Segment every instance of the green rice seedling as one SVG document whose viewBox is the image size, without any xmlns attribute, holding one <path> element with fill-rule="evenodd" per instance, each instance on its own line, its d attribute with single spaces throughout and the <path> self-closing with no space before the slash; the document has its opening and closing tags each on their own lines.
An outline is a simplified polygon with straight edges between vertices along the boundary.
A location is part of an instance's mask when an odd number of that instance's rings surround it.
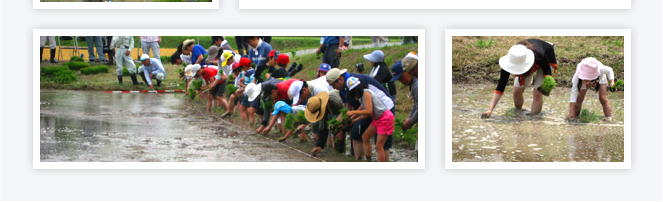
<svg viewBox="0 0 663 202">
<path fill-rule="evenodd" d="M 506 111 L 504 116 L 509 119 L 513 119 L 515 117 L 516 113 L 516 109 L 515 108 L 511 108 Z"/>
<path fill-rule="evenodd" d="M 70 62 L 85 62 L 84 59 L 78 56 L 73 56 L 70 58 Z"/>
<path fill-rule="evenodd" d="M 348 118 L 346 114 L 347 114 L 348 110 L 347 108 L 344 108 L 339 111 L 341 112 L 339 112 L 343 120 L 347 119 Z"/>
<path fill-rule="evenodd" d="M 57 83 L 69 83 L 77 80 L 77 78 L 75 72 L 71 70 L 67 69 L 61 69 L 61 70 L 55 73 L 54 74 L 55 79 L 53 80 Z"/>
<path fill-rule="evenodd" d="M 331 119 L 331 120 L 327 122 L 327 123 L 333 127 L 334 128 L 340 126 L 341 122 L 336 119 Z"/>
<path fill-rule="evenodd" d="M 99 65 L 99 66 L 90 67 L 81 69 L 80 72 L 85 75 L 95 74 L 102 73 L 107 73 L 109 72 L 108 67 L 103 65 Z"/>
<path fill-rule="evenodd" d="M 263 70 L 261 73 L 260 78 L 263 82 L 264 81 L 267 79 L 266 74 L 269 72 L 267 70 Z"/>
<path fill-rule="evenodd" d="M 296 114 L 296 120 L 298 124 L 307 124 L 309 123 L 305 116 L 305 112 L 303 110 L 299 110 Z"/>
<path fill-rule="evenodd" d="M 292 130 L 294 129 L 294 125 L 296 121 L 296 120 L 295 116 L 291 113 L 290 113 L 286 115 L 286 119 L 284 123 L 285 128 L 288 130 Z"/>
<path fill-rule="evenodd" d="M 203 83 L 203 81 L 201 80 L 196 80 L 192 82 L 193 88 L 193 89 L 198 90 L 202 87 Z"/>
<path fill-rule="evenodd" d="M 493 42 L 493 40 L 491 37 L 488 41 L 484 41 L 483 38 L 478 38 L 480 39 L 476 41 L 475 44 L 478 48 L 486 48 L 492 46 Z"/>
<path fill-rule="evenodd" d="M 263 109 L 268 111 L 272 111 L 274 107 L 274 103 L 273 100 L 265 100 L 267 101 L 263 101 L 262 104 Z"/>
<path fill-rule="evenodd" d="M 233 85 L 226 85 L 226 90 L 228 94 L 234 94 L 238 89 L 239 88 Z"/>
<path fill-rule="evenodd" d="M 85 62 L 80 62 L 71 61 L 69 62 L 63 63 L 70 68 L 69 69 L 77 71 L 83 68 L 90 67 L 89 63 Z"/>
<path fill-rule="evenodd" d="M 543 82 L 540 87 L 540 89 L 544 92 L 540 92 L 543 93 L 545 95 L 549 95 L 551 91 L 555 88 L 557 84 L 553 78 L 549 76 L 545 76 Z"/>
<path fill-rule="evenodd" d="M 188 89 L 189 95 L 188 93 L 188 97 L 191 99 L 189 100 L 193 100 L 195 98 L 196 94 L 194 89 Z"/>
<path fill-rule="evenodd" d="M 596 122 L 598 119 L 599 121 L 599 116 L 595 111 L 586 109 L 583 109 L 580 114 L 580 121 L 583 122 Z"/>
<path fill-rule="evenodd" d="M 609 89 L 613 92 L 621 90 L 624 90 L 624 82 L 621 80 L 617 80 L 613 86 Z"/>
<path fill-rule="evenodd" d="M 52 75 L 57 72 L 63 69 L 69 69 L 68 66 L 64 65 L 65 66 L 59 66 L 43 67 L 41 68 L 41 72 L 45 75 Z"/>
</svg>

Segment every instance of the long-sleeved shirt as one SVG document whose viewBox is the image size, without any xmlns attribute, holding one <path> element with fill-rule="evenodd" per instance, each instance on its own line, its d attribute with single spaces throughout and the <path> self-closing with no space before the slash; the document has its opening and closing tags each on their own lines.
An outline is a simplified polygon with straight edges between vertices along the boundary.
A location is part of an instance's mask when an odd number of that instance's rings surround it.
<svg viewBox="0 0 663 202">
<path fill-rule="evenodd" d="M 148 66 L 142 65 L 143 71 L 146 78 L 150 78 L 150 74 L 154 74 L 163 73 L 165 78 L 166 74 L 166 72 L 161 62 L 161 61 L 158 60 L 154 58 L 149 58 L 150 62 L 150 65 Z M 147 79 L 147 83 L 148 85 L 152 85 L 151 79 Z"/>
<path fill-rule="evenodd" d="M 408 117 L 410 121 L 410 124 L 413 124 L 418 122 L 418 79 L 413 77 L 412 76 L 413 79 L 411 85 L 411 96 L 413 100 L 413 104 Z"/>
<path fill-rule="evenodd" d="M 256 64 L 256 67 L 261 65 L 265 65 L 268 61 L 268 56 L 269 52 L 271 52 L 272 48 L 270 44 L 265 42 L 261 39 L 259 39 L 259 41 L 255 48 L 251 47 L 249 50 L 248 57 L 251 61 L 252 63 Z"/>
<path fill-rule="evenodd" d="M 113 38 L 111 42 L 111 47 L 122 48 L 129 49 L 133 49 L 134 45 L 134 41 L 133 36 L 113 36 Z"/>
<path fill-rule="evenodd" d="M 553 45 L 549 43 L 542 40 L 536 39 L 526 39 L 527 42 L 534 45 L 532 50 L 535 55 L 536 60 L 532 68 L 528 71 L 531 75 L 539 69 L 543 69 L 544 75 L 552 75 L 552 67 L 554 67 L 556 72 L 557 66 L 556 58 L 554 50 Z M 495 93 L 501 94 L 503 93 L 509 79 L 510 73 L 501 68 L 501 70 L 498 85 L 495 90 Z M 516 79 L 525 79 L 521 76 L 516 74 L 517 78 Z M 521 82 L 522 85 L 525 82 Z"/>
<path fill-rule="evenodd" d="M 269 84 L 273 85 L 277 85 L 278 83 L 282 82 L 282 80 L 271 77 L 259 84 L 263 86 Z M 266 112 L 264 112 L 261 124 L 266 127 L 270 118 L 271 112 L 265 109 L 262 109 Z M 257 99 L 253 101 L 261 102 L 263 100 L 261 99 Z"/>
<path fill-rule="evenodd" d="M 209 53 L 200 45 L 196 44 L 195 44 L 192 49 L 191 56 L 192 64 L 200 64 L 198 63 L 197 63 L 199 56 L 201 56 L 202 54 L 203 58 L 202 63 L 206 62 L 205 61 L 204 55 Z"/>
<path fill-rule="evenodd" d="M 582 85 L 580 78 L 579 80 L 577 70 L 572 79 L 572 85 L 570 99 L 570 103 L 576 103 L 578 94 L 579 92 L 578 85 Z M 600 72 L 599 77 L 599 81 L 603 75 L 606 75 L 608 80 L 613 80 L 614 78 L 614 73 L 612 68 L 604 65 L 599 65 L 598 68 Z"/>
</svg>

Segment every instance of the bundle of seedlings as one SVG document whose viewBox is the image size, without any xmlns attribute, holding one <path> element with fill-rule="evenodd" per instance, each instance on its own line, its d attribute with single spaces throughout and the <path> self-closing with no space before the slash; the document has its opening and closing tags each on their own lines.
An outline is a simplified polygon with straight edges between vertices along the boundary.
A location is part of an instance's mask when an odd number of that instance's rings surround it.
<svg viewBox="0 0 663 202">
<path fill-rule="evenodd" d="M 107 66 L 103 65 L 99 65 L 99 66 L 90 67 L 81 69 L 80 72 L 85 75 L 95 74 L 102 73 L 108 73 L 109 71 Z"/>
<path fill-rule="evenodd" d="M 330 126 L 330 130 L 332 131 L 332 134 L 337 134 L 344 131 L 348 131 L 351 127 L 352 125 L 352 121 L 346 114 L 348 110 L 344 108 L 340 110 L 341 121 L 336 120 L 338 119 L 333 119 L 327 122 Z"/>
<path fill-rule="evenodd" d="M 163 61 L 171 61 L 171 56 L 160 56 L 160 60 Z"/>
<path fill-rule="evenodd" d="M 610 88 L 610 91 L 614 92 L 617 91 L 623 91 L 624 89 L 624 82 L 621 80 L 617 80 L 614 85 Z"/>
<path fill-rule="evenodd" d="M 63 64 L 69 67 L 69 69 L 77 71 L 83 68 L 90 67 L 89 63 L 85 62 L 81 62 L 71 61 Z"/>
<path fill-rule="evenodd" d="M 226 85 L 226 90 L 228 93 L 228 95 L 233 94 L 238 90 L 238 87 L 233 85 Z"/>
<path fill-rule="evenodd" d="M 63 83 L 67 84 L 71 82 L 76 81 L 77 79 L 75 72 L 69 69 L 62 69 L 57 72 L 54 73 L 54 81 L 57 83 Z"/>
<path fill-rule="evenodd" d="M 294 113 L 294 112 L 287 115 L 286 114 L 285 126 L 287 130 L 292 130 L 296 129 L 299 125 L 305 124 L 309 124 L 308 120 L 306 119 L 305 114 L 303 110 L 299 110 L 298 112 Z M 296 133 L 300 133 L 302 131 L 298 130 L 297 129 Z M 295 115 L 292 114 L 297 114 Z"/>
<path fill-rule="evenodd" d="M 191 86 L 192 85 L 194 86 L 188 90 L 189 92 L 188 96 L 192 101 L 196 96 L 196 92 L 202 87 L 203 83 L 203 81 L 201 80 L 196 80 L 191 82 Z"/>
<path fill-rule="evenodd" d="M 542 83 L 538 90 L 543 94 L 547 96 L 549 96 L 551 91 L 555 88 L 557 84 L 552 76 L 544 76 L 543 82 Z"/>
<path fill-rule="evenodd" d="M 52 75 L 57 72 L 61 70 L 68 69 L 69 69 L 69 67 L 65 65 L 61 66 L 57 66 L 45 67 L 41 67 L 41 70 L 42 74 L 47 75 Z"/>
<path fill-rule="evenodd" d="M 599 116 L 595 111 L 586 109 L 582 109 L 580 115 L 580 121 L 583 122 L 596 122 L 598 119 L 599 121 Z"/>
<path fill-rule="evenodd" d="M 70 59 L 71 62 L 85 62 L 84 59 L 78 56 L 72 56 Z"/>
<path fill-rule="evenodd" d="M 274 105 L 274 104 L 273 100 L 269 99 L 270 100 L 266 100 L 262 101 L 262 108 L 267 111 L 273 111 Z"/>
<path fill-rule="evenodd" d="M 267 76 L 265 75 L 269 72 L 267 70 L 263 70 L 260 75 L 260 79 L 263 81 L 267 80 Z"/>
</svg>

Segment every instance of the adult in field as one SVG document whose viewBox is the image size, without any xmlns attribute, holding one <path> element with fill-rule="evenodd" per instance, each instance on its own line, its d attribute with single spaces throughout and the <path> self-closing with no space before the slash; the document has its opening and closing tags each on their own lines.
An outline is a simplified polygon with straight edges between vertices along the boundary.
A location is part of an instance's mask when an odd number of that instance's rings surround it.
<svg viewBox="0 0 663 202">
<path fill-rule="evenodd" d="M 212 43 L 220 49 L 220 50 L 224 50 L 233 51 L 232 47 L 229 45 L 227 40 L 222 36 L 212 36 Z"/>
<path fill-rule="evenodd" d="M 599 95 L 599 99 L 601 104 L 607 121 L 611 121 L 611 107 L 607 97 L 608 81 L 611 88 L 615 85 L 614 78 L 614 73 L 612 68 L 604 65 L 601 62 L 594 58 L 590 57 L 584 59 L 578 64 L 577 69 L 572 79 L 572 84 L 570 99 L 570 103 L 568 119 L 571 120 L 579 116 L 586 93 L 590 88 L 595 91 L 598 91 Z"/>
<path fill-rule="evenodd" d="M 534 78 L 533 100 L 531 110 L 532 115 L 538 113 L 542 110 L 544 90 L 540 88 L 545 77 L 552 77 L 553 70 L 556 72 L 557 67 L 553 45 L 542 40 L 536 39 L 526 39 L 511 47 L 508 54 L 499 59 L 499 64 L 501 68 L 500 78 L 497 86 L 493 94 L 493 97 L 488 110 L 482 114 L 482 117 L 490 117 L 493 111 L 500 99 L 503 93 L 511 74 L 515 74 L 513 94 L 514 105 L 516 109 L 521 109 L 524 102 L 523 93 L 532 81 L 534 73 L 536 73 L 536 78 Z"/>
<path fill-rule="evenodd" d="M 160 87 L 162 82 L 166 78 L 166 73 L 161 61 L 154 58 L 150 58 L 148 54 L 143 54 L 140 59 L 142 66 L 138 70 L 138 72 L 141 76 L 144 82 L 154 91 L 154 86 L 152 83 L 151 79 L 154 78 L 157 80 L 157 87 Z"/>
<path fill-rule="evenodd" d="M 340 121 L 338 117 L 344 106 L 338 90 L 333 90 L 328 92 L 326 91 L 320 93 L 310 98 L 306 106 L 305 113 L 306 120 L 311 123 L 310 126 L 314 134 L 317 134 L 316 147 L 312 148 L 311 154 L 315 156 L 322 151 L 326 145 L 330 131 L 328 122 L 335 118 Z M 346 143 L 342 142 L 343 152 L 345 149 L 344 144 Z"/>
<path fill-rule="evenodd" d="M 404 130 L 410 129 L 412 126 L 418 122 L 418 79 L 405 72 L 404 71 L 402 65 L 402 61 L 397 61 L 392 67 L 393 77 L 392 82 L 396 80 L 400 82 L 404 85 L 410 87 L 410 97 L 413 101 L 412 107 L 408 116 L 401 127 Z"/>
<path fill-rule="evenodd" d="M 161 36 L 140 36 L 141 46 L 143 53 L 149 55 L 151 49 L 153 56 L 153 58 L 157 59 L 161 62 L 160 54 L 160 50 Z"/>
<path fill-rule="evenodd" d="M 262 91 L 263 99 L 270 100 L 275 103 L 279 101 L 284 101 L 290 105 L 292 104 L 292 100 L 290 100 L 288 95 L 289 89 L 293 82 L 298 81 L 297 79 L 289 79 L 278 83 L 274 85 L 268 84 L 262 86 Z M 273 118 L 266 127 L 264 127 L 261 133 L 266 134 L 270 131 L 277 121 L 277 119 Z"/>
<path fill-rule="evenodd" d="M 125 65 L 131 77 L 132 81 L 136 81 L 136 66 L 132 57 L 131 56 L 131 52 L 134 46 L 134 41 L 133 36 L 113 36 L 113 38 L 110 47 L 112 48 L 116 48 L 115 52 L 116 68 L 117 75 L 120 86 L 122 84 L 123 65 L 124 67 Z M 136 82 L 134 82 L 134 85 L 137 85 Z"/>
<path fill-rule="evenodd" d="M 345 36 L 323 36 L 321 44 L 316 52 L 316 55 L 323 54 L 322 61 L 324 63 L 330 64 L 332 68 L 338 68 L 340 65 L 340 59 L 342 55 L 342 44 L 344 44 Z"/>
<path fill-rule="evenodd" d="M 188 39 L 183 42 L 182 50 L 182 54 L 185 55 L 190 55 L 191 59 L 191 63 L 186 63 L 189 64 L 204 64 L 205 58 L 205 54 L 209 54 L 208 53 L 201 45 L 197 44 L 195 44 L 195 40 L 193 39 Z"/>
<path fill-rule="evenodd" d="M 108 62 L 104 54 L 103 49 L 102 36 L 87 36 L 85 37 L 88 47 L 89 62 L 95 62 L 97 61 L 102 62 Z M 95 52 L 95 48 L 96 48 L 96 52 L 98 55 L 98 60 L 96 60 Z"/>
<path fill-rule="evenodd" d="M 243 38 L 250 48 L 248 52 L 248 57 L 251 61 L 253 63 L 257 66 L 264 65 L 267 63 L 269 54 L 272 50 L 272 48 L 270 44 L 264 41 L 257 36 L 246 36 Z"/>
<path fill-rule="evenodd" d="M 43 54 L 43 50 L 47 41 L 49 42 L 50 54 L 50 63 L 57 63 L 56 59 L 55 61 L 56 46 L 57 48 L 56 43 L 55 36 L 40 36 L 40 62 L 44 60 L 42 58 Z"/>
</svg>

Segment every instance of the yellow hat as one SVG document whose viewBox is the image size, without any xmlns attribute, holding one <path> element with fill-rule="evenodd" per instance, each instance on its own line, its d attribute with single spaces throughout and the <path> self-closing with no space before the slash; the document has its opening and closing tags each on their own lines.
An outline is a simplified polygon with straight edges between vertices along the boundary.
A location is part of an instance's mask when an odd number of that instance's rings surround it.
<svg viewBox="0 0 663 202">
<path fill-rule="evenodd" d="M 233 53 L 229 52 L 223 52 L 221 59 L 223 61 L 221 65 L 222 66 L 226 66 L 227 64 L 228 59 L 232 58 L 233 57 Z"/>
</svg>

